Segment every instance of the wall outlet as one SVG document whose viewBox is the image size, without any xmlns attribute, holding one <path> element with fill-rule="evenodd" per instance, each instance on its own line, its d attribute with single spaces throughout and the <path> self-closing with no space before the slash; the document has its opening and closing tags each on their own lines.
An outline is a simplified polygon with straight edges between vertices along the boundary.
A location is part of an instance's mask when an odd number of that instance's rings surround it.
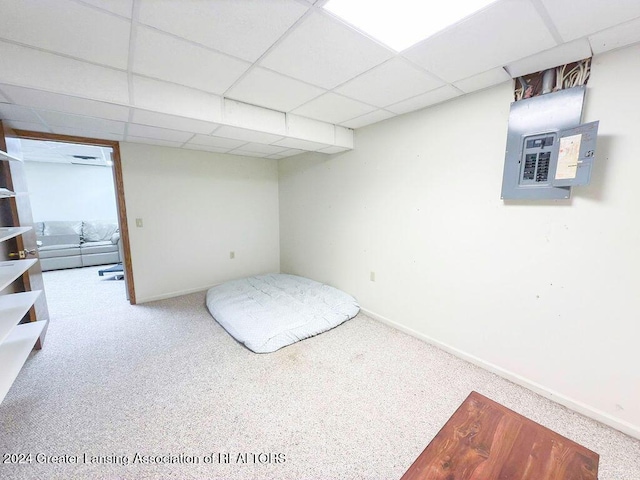
<svg viewBox="0 0 640 480">
<path fill-rule="evenodd" d="M 137 218 L 135 219 L 136 227 L 141 228 L 143 227 L 143 222 L 142 218 Z"/>
<path fill-rule="evenodd" d="M 231 259 L 234 259 L 235 257 L 235 252 L 233 251 L 231 251 L 229 255 L 230 260 Z"/>
<path fill-rule="evenodd" d="M 375 282 L 375 272 L 371 271 L 373 272 L 370 272 L 370 281 Z"/>
</svg>

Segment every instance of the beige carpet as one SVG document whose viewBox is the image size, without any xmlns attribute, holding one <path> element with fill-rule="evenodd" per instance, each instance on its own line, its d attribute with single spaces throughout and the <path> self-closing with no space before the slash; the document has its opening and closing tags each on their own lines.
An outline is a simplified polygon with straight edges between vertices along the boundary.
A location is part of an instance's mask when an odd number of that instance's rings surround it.
<svg viewBox="0 0 640 480">
<path fill-rule="evenodd" d="M 45 348 L 31 357 L 0 408 L 0 453 L 32 454 L 30 462 L 15 465 L 0 464 L 0 478 L 23 479 L 398 479 L 472 389 L 477 391 L 601 454 L 600 480 L 640 479 L 640 442 L 575 413 L 422 342 L 361 315 L 331 331 L 271 354 L 256 355 L 234 341 L 209 315 L 204 305 L 204 292 L 132 307 L 124 299 L 124 283 L 97 277 L 97 267 L 45 274 L 52 319 Z M 62 460 L 80 463 L 53 463 Z"/>
</svg>

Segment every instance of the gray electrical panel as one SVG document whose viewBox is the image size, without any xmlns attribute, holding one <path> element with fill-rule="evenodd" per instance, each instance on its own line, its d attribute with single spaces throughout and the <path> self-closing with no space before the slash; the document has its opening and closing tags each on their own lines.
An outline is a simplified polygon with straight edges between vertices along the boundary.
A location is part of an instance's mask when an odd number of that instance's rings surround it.
<svg viewBox="0 0 640 480">
<path fill-rule="evenodd" d="M 557 142 L 557 135 L 551 131 L 546 133 L 526 136 L 523 137 L 523 153 L 520 160 L 519 186 L 532 186 L 549 185 L 549 176 L 551 157 L 554 146 Z"/>
<path fill-rule="evenodd" d="M 580 125 L 585 92 L 585 86 L 579 86 L 515 102 L 511 104 L 501 199 L 569 199 L 571 186 L 588 184 L 595 151 L 598 122 Z"/>
</svg>

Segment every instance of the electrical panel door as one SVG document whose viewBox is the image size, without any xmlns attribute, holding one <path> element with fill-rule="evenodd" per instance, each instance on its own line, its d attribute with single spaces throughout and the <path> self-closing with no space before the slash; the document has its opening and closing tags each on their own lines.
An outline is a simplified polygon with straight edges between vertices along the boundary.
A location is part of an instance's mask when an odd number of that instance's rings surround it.
<svg viewBox="0 0 640 480">
<path fill-rule="evenodd" d="M 553 186 L 577 186 L 589 184 L 595 153 L 599 121 L 587 123 L 571 129 L 563 130 L 558 133 L 558 146 L 552 152 L 550 167 L 553 174 L 551 181 Z"/>
</svg>

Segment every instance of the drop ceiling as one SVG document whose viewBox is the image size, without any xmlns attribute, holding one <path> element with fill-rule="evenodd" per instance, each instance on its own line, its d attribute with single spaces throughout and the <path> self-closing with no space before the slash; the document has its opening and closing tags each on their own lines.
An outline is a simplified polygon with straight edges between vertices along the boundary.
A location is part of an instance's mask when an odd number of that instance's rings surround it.
<svg viewBox="0 0 640 480">
<path fill-rule="evenodd" d="M 639 0 L 498 0 L 470 17 L 401 52 L 395 52 L 322 9 L 323 0 L 24 0 L 0 0 L 0 118 L 14 129 L 142 143 L 277 159 L 308 151 L 335 153 L 354 148 L 352 130 L 504 82 L 521 75 L 640 42 L 640 4 Z"/>
</svg>

